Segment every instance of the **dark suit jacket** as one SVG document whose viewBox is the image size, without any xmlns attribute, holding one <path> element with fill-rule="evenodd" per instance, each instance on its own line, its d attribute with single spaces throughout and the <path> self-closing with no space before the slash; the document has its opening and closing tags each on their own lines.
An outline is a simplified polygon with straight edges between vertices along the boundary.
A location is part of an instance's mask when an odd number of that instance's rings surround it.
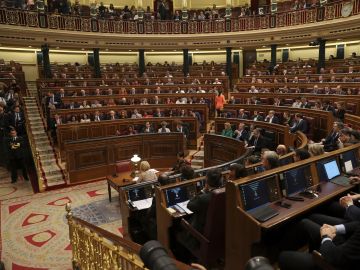
<svg viewBox="0 0 360 270">
<path fill-rule="evenodd" d="M 205 226 L 209 203 L 211 198 L 212 194 L 211 192 L 205 192 L 207 193 L 203 193 L 199 194 L 189 201 L 188 206 L 187 204 L 188 209 L 194 212 L 190 222 L 193 227 L 201 233 L 203 233 L 204 226 Z"/>
<path fill-rule="evenodd" d="M 242 114 L 244 115 L 238 115 L 238 119 L 248 119 L 248 118 L 247 114 Z"/>
<path fill-rule="evenodd" d="M 4 112 L 5 113 L 0 114 L 0 137 L 5 136 L 7 134 L 9 126 L 9 116 L 8 114 Z"/>
<path fill-rule="evenodd" d="M 12 112 L 10 116 L 9 124 L 14 127 L 16 128 L 17 127 L 23 125 L 25 121 L 25 117 L 23 113 L 19 111 L 20 121 L 16 120 L 16 113 L 14 112 Z"/>
<path fill-rule="evenodd" d="M 341 269 L 357 269 L 356 265 L 359 266 L 360 264 L 360 226 L 358 222 L 351 222 L 345 225 L 346 233 L 351 235 L 343 244 L 337 245 L 332 241 L 326 241 L 322 244 L 320 248 L 320 252 L 326 261 L 332 265 Z"/>
<path fill-rule="evenodd" d="M 311 105 L 308 103 L 304 104 L 303 105 L 302 103 L 301 108 L 311 108 Z"/>
<path fill-rule="evenodd" d="M 280 122 L 277 116 L 274 116 L 272 120 L 272 123 L 275 124 L 280 124 Z M 265 120 L 266 122 L 270 122 L 270 118 L 266 118 Z"/>
<path fill-rule="evenodd" d="M 304 133 L 307 133 L 308 128 L 307 121 L 303 119 L 301 120 L 294 125 L 294 126 L 290 128 L 290 131 L 293 133 L 297 131 L 300 131 Z"/>
<path fill-rule="evenodd" d="M 247 141 L 249 138 L 249 133 L 248 131 L 244 129 L 241 134 L 240 136 L 236 133 L 234 133 L 233 138 L 235 138 L 242 141 Z"/>
<path fill-rule="evenodd" d="M 182 131 L 181 131 L 185 136 L 187 139 L 189 135 L 189 131 L 187 127 L 183 126 L 182 127 Z M 180 132 L 180 129 L 176 129 L 177 132 Z"/>
<path fill-rule="evenodd" d="M 8 158 L 11 160 L 12 159 L 22 159 L 23 157 L 24 142 L 23 138 L 18 136 L 15 141 L 11 138 L 8 138 L 6 141 L 6 145 L 8 154 Z"/>
<path fill-rule="evenodd" d="M 249 146 L 255 146 L 254 150 L 255 154 L 257 151 L 257 153 L 261 152 L 261 149 L 265 147 L 266 147 L 266 141 L 262 135 L 260 135 L 257 140 L 256 140 L 255 136 L 252 136 L 248 143 Z M 256 145 L 255 143 L 256 141 Z"/>
<path fill-rule="evenodd" d="M 337 142 L 337 141 L 339 137 L 339 133 L 334 134 L 333 132 L 326 137 L 324 143 L 323 141 L 324 149 L 327 152 L 332 151 L 338 149 Z"/>
<path fill-rule="evenodd" d="M 253 121 L 264 121 L 263 117 L 261 115 L 257 115 L 257 116 L 252 118 Z"/>
<path fill-rule="evenodd" d="M 146 127 L 143 127 L 142 132 L 143 133 L 155 133 L 155 131 L 152 126 L 151 128 L 150 126 L 149 131 L 146 131 Z"/>
<path fill-rule="evenodd" d="M 348 207 L 346 211 L 346 218 L 348 218 L 350 220 L 355 221 L 359 221 L 360 223 L 360 208 L 358 206 L 352 205 Z"/>
</svg>

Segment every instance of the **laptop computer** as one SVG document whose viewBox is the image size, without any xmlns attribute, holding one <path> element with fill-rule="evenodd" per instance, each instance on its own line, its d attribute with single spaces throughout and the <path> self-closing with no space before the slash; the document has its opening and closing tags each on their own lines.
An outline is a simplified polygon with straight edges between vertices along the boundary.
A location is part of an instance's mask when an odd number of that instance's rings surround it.
<svg viewBox="0 0 360 270">
<path fill-rule="evenodd" d="M 346 174 L 353 176 L 360 176 L 360 167 L 358 167 L 358 163 L 356 155 L 354 150 L 353 150 L 340 154 L 340 156 L 343 164 L 343 169 Z"/>
<path fill-rule="evenodd" d="M 270 199 L 269 190 L 268 186 L 266 182 L 267 178 L 263 179 L 246 184 L 240 185 L 240 191 L 242 194 L 243 203 L 244 207 L 248 214 L 249 214 L 260 222 L 264 222 L 279 214 L 279 212 L 270 206 Z"/>
<path fill-rule="evenodd" d="M 337 184 L 343 186 L 349 186 L 350 184 L 350 180 L 348 177 L 342 176 L 341 176 L 339 168 L 337 163 L 336 160 L 332 160 L 324 164 L 324 166 L 325 172 L 329 181 L 335 184 Z"/>
</svg>

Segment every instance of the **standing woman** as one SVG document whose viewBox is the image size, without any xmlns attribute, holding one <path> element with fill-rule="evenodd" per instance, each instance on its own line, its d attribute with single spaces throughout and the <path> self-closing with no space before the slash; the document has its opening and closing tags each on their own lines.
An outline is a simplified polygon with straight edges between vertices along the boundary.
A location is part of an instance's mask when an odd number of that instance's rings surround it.
<svg viewBox="0 0 360 270">
<path fill-rule="evenodd" d="M 222 111 L 223 111 L 224 105 L 226 102 L 224 95 L 223 95 L 221 90 L 219 90 L 218 94 L 215 98 L 215 105 L 216 113 L 217 113 L 216 117 L 219 117 L 220 116 Z"/>
</svg>

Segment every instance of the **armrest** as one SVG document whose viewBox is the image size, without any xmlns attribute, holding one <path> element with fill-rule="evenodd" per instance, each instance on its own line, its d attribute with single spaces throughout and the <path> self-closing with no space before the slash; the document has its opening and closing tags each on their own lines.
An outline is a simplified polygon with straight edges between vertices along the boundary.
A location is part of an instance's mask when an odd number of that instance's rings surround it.
<svg viewBox="0 0 360 270">
<path fill-rule="evenodd" d="M 326 262 L 319 251 L 314 250 L 312 254 L 313 258 L 313 260 L 317 266 L 321 269 L 328 270 L 335 270 L 335 268 L 327 262 Z"/>
<path fill-rule="evenodd" d="M 182 218 L 181 221 L 181 226 L 185 229 L 195 238 L 202 244 L 208 244 L 211 242 L 206 238 L 199 232 L 190 225 L 186 220 Z"/>
</svg>

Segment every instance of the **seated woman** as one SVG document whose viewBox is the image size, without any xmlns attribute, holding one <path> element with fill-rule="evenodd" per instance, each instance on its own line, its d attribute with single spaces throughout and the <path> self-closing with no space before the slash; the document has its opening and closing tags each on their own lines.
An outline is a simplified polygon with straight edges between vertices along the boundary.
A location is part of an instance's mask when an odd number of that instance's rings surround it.
<svg viewBox="0 0 360 270">
<path fill-rule="evenodd" d="M 137 182 L 139 183 L 149 181 L 157 180 L 157 177 L 154 171 L 150 170 L 151 167 L 150 166 L 149 162 L 146 161 L 142 161 L 140 164 L 140 174 L 139 174 Z"/>
<path fill-rule="evenodd" d="M 133 125 L 129 125 L 127 131 L 126 130 L 126 135 L 134 135 L 138 133 L 135 129 Z"/>
<path fill-rule="evenodd" d="M 310 155 L 310 156 L 314 157 L 312 156 L 317 156 L 321 155 L 325 153 L 324 149 L 324 145 L 320 144 L 312 143 L 314 144 L 309 144 L 308 147 L 308 151 Z"/>
<path fill-rule="evenodd" d="M 90 122 L 91 121 L 90 118 L 88 118 L 87 114 L 83 114 L 81 119 L 80 120 L 81 124 L 82 123 Z"/>
<path fill-rule="evenodd" d="M 228 122 L 227 121 L 224 125 L 225 128 L 223 130 L 221 134 L 223 136 L 232 138 L 233 136 L 233 131 L 231 127 L 231 124 Z"/>
</svg>

